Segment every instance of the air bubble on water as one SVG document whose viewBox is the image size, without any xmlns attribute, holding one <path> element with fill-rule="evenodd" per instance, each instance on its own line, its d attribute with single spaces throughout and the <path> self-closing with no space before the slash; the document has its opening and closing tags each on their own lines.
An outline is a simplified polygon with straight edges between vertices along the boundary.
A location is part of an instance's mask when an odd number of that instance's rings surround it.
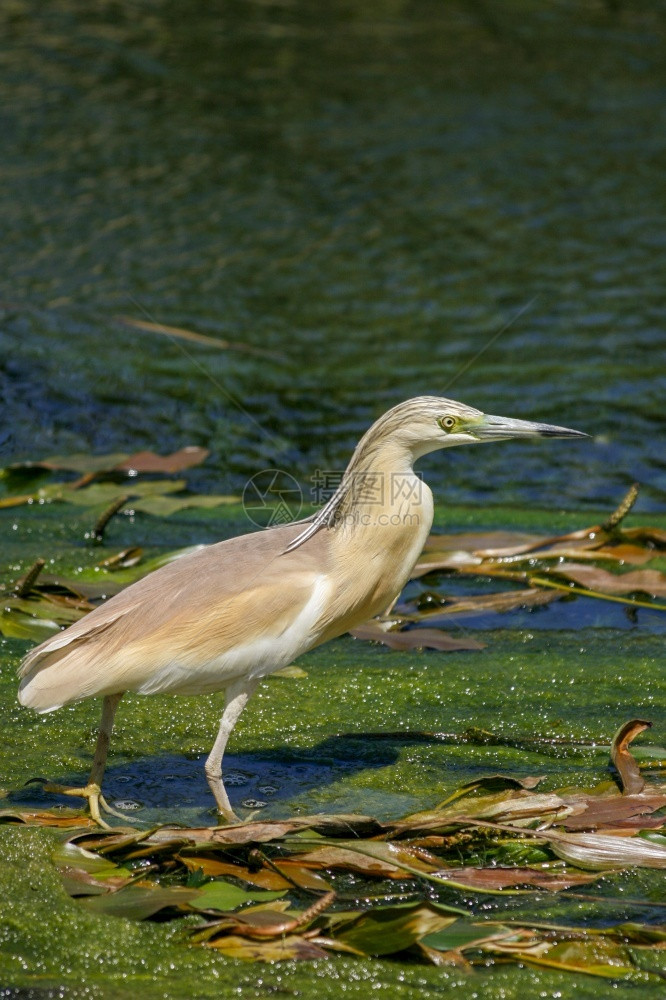
<svg viewBox="0 0 666 1000">
<path fill-rule="evenodd" d="M 249 776 L 240 772 L 231 772 L 224 775 L 224 784 L 230 787 L 246 785 L 250 780 Z"/>
</svg>

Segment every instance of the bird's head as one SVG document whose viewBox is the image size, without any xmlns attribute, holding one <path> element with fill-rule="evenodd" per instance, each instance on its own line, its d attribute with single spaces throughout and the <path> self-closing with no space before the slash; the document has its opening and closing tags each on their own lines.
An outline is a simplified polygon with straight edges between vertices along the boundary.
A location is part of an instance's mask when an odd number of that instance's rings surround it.
<svg viewBox="0 0 666 1000">
<path fill-rule="evenodd" d="M 349 514 L 364 488 L 364 480 L 357 474 L 381 471 L 387 467 L 393 471 L 403 471 L 420 457 L 436 450 L 460 445 L 515 438 L 557 437 L 568 438 L 585 438 L 588 434 L 559 426 L 490 415 L 458 402 L 441 397 L 418 397 L 399 404 L 379 418 L 359 441 L 340 485 L 335 493 L 301 533 L 291 542 L 286 551 L 291 551 L 303 544 L 322 527 L 330 527 Z"/>
<path fill-rule="evenodd" d="M 394 436 L 412 452 L 414 459 L 433 451 L 459 445 L 518 438 L 558 437 L 563 438 L 583 438 L 589 435 L 579 431 L 548 424 L 490 415 L 456 401 L 438 397 L 419 397 L 400 404 L 384 415 L 375 426 L 388 436 Z"/>
</svg>

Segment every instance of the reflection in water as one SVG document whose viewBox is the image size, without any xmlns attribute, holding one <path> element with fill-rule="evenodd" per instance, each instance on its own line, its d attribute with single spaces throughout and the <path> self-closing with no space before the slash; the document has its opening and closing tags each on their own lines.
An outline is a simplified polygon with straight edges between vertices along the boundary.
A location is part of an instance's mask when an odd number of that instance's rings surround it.
<svg viewBox="0 0 666 1000">
<path fill-rule="evenodd" d="M 517 444 L 428 460 L 428 477 L 442 499 L 611 507 L 634 478 L 647 484 L 642 506 L 663 507 L 666 478 L 657 443 L 664 418 L 664 302 L 660 284 L 665 233 L 654 209 L 663 200 L 664 102 L 663 21 L 658 4 L 545 5 L 376 1 L 369 3 L 188 3 L 159 0 L 147 6 L 16 0 L 0 12 L 6 50 L 0 93 L 4 112 L 2 290 L 0 390 L 13 418 L 0 443 L 6 455 L 212 443 L 215 456 L 198 484 L 240 491 L 248 474 L 276 466 L 294 474 L 306 488 L 315 469 L 338 469 L 369 420 L 389 405 L 412 394 L 448 392 L 486 410 L 582 427 L 598 437 L 587 446 Z M 117 313 L 127 313 L 274 350 L 282 362 L 177 343 L 113 324 Z M 507 329 L 459 379 L 457 374 L 504 325 Z"/>
</svg>

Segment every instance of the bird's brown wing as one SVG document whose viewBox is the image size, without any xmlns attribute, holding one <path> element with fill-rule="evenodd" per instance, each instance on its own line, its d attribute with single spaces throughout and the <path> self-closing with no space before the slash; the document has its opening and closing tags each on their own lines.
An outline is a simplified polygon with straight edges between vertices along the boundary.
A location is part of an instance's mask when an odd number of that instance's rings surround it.
<svg viewBox="0 0 666 1000">
<path fill-rule="evenodd" d="M 20 670 L 19 701 L 44 712 L 79 698 L 127 689 L 148 689 L 151 675 L 180 652 L 184 662 L 201 663 L 257 634 L 279 636 L 307 604 L 315 580 L 325 571 L 326 547 L 323 537 L 315 536 L 307 544 L 285 555 L 285 548 L 301 528 L 297 525 L 291 525 L 230 539 L 191 553 L 140 580 L 61 633 L 42 643 L 27 655 Z"/>
</svg>

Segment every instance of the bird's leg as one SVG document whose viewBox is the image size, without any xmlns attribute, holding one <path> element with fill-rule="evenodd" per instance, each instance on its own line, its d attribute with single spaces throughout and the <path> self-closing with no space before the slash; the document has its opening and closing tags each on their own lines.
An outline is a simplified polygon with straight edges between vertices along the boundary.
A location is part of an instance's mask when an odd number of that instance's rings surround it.
<svg viewBox="0 0 666 1000">
<path fill-rule="evenodd" d="M 123 693 L 104 696 L 102 714 L 91 772 L 86 786 L 82 788 L 71 788 L 53 784 L 48 784 L 44 786 L 47 791 L 53 791 L 63 794 L 84 797 L 87 801 L 92 819 L 99 825 L 105 828 L 110 827 L 101 817 L 100 808 L 110 814 L 123 819 L 128 819 L 123 814 L 110 807 L 101 792 L 101 784 L 105 769 L 113 724 L 116 710 Z"/>
<path fill-rule="evenodd" d="M 222 758 L 230 735 L 241 713 L 257 686 L 258 681 L 244 679 L 229 685 L 226 691 L 226 703 L 215 742 L 205 764 L 205 772 L 208 783 L 216 802 L 218 811 L 228 823 L 240 822 L 238 818 L 233 811 L 222 779 Z"/>
</svg>

